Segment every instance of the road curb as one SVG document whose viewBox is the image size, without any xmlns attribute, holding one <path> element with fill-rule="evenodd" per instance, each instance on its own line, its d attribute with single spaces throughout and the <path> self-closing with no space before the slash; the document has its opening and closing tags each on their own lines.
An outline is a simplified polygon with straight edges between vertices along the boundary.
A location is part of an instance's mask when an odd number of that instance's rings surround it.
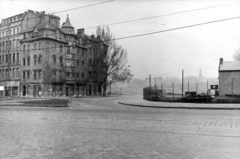
<svg viewBox="0 0 240 159">
<path fill-rule="evenodd" d="M 0 103 L 0 107 L 8 106 L 21 107 L 55 107 L 53 108 L 62 107 L 60 108 L 65 107 L 69 107 L 67 103 L 67 105 L 51 105 L 45 104 L 47 105 L 41 104 L 43 105 L 36 104 L 38 105 L 34 104 L 3 104 L 5 105 L 1 104 Z"/>
<path fill-rule="evenodd" d="M 130 106 L 138 107 L 153 108 L 157 108 L 172 109 L 195 109 L 210 110 L 240 110 L 240 107 L 236 108 L 232 107 L 195 107 L 179 106 L 158 106 L 144 105 L 134 104 L 130 103 L 118 102 L 120 104 Z"/>
</svg>

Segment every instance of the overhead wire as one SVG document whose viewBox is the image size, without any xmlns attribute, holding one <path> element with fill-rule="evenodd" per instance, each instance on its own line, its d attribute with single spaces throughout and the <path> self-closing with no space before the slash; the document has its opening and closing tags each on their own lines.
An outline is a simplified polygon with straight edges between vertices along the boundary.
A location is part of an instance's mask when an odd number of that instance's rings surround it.
<svg viewBox="0 0 240 159">
<path fill-rule="evenodd" d="M 189 28 L 205 25 L 215 23 L 226 21 L 238 19 L 240 18 L 240 16 L 236 16 L 238 17 L 235 17 L 223 19 L 212 21 L 207 22 L 203 23 L 200 23 L 186 26 L 180 27 L 164 30 L 157 31 L 148 33 L 141 34 L 130 36 L 128 36 L 117 38 L 112 39 L 103 41 L 93 41 L 90 43 L 84 43 L 85 45 L 87 44 L 107 42 L 111 41 L 120 40 L 132 38 L 144 36 L 150 35 L 157 34 L 165 32 L 168 32 L 178 30 Z M 24 51 L 22 50 L 17 50 L 20 51 Z M 7 50 L 6 52 L 8 52 Z"/>
<path fill-rule="evenodd" d="M 171 13 L 160 15 L 149 17 L 143 18 L 132 20 L 124 21 L 120 22 L 112 23 L 101 25 L 96 26 L 92 27 L 86 27 L 83 29 L 88 29 L 95 28 L 99 26 L 113 25 L 117 25 L 117 23 L 119 24 L 132 22 L 136 21 L 143 20 L 151 19 L 155 17 L 155 18 L 167 16 L 179 14 L 190 12 L 201 10 L 204 10 L 209 9 L 222 7 L 229 6 L 237 4 L 240 4 L 240 3 L 236 3 L 232 4 L 227 4 L 223 5 L 215 6 L 208 7 L 195 9 L 184 11 Z M 115 0 L 109 0 L 111 1 L 107 1 L 94 4 L 86 6 L 82 6 L 83 9 L 85 7 L 90 7 L 90 6 L 99 4 L 104 3 L 111 2 Z M 27 20 L 37 18 L 43 16 L 41 15 L 39 16 L 25 19 Z M 68 10 L 63 10 L 65 11 L 58 11 L 61 12 L 65 12 Z M 50 35 L 54 35 L 57 33 L 52 33 L 54 34 L 48 34 Z M 22 34 L 20 33 L 18 34 L 14 34 L 17 35 Z M 81 7 L 76 7 L 80 9 Z M 46 16 L 50 16 L 48 15 L 43 15 Z M 72 8 L 75 9 L 77 8 Z M 70 8 L 69 10 L 71 10 Z M 56 11 L 55 13 L 57 13 Z M 144 30 L 143 32 L 145 32 Z"/>
<path fill-rule="evenodd" d="M 173 15 L 181 14 L 191 12 L 197 11 L 210 9 L 215 8 L 230 6 L 238 4 L 240 4 L 240 3 L 235 3 L 233 4 L 229 4 L 214 6 L 202 8 L 195 9 L 183 11 L 171 13 L 159 15 L 153 16 L 142 18 L 129 20 L 117 22 L 105 24 L 95 26 L 87 27 L 83 28 L 86 29 L 90 29 L 95 28 L 99 26 L 107 26 L 116 25 L 120 24 L 133 22 L 145 20 L 156 18 L 168 16 Z"/>
</svg>

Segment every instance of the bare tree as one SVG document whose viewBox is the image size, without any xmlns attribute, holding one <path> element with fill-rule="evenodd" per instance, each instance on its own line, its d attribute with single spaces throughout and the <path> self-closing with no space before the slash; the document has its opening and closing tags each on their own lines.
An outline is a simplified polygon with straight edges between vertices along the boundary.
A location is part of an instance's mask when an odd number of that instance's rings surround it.
<svg viewBox="0 0 240 159">
<path fill-rule="evenodd" d="M 240 60 L 240 49 L 238 49 L 238 51 L 237 49 L 233 55 L 233 60 L 238 61 Z"/>
<path fill-rule="evenodd" d="M 126 49 L 124 49 L 114 41 L 114 38 L 110 31 L 109 27 L 98 27 L 96 30 L 96 36 L 100 38 L 108 47 L 107 51 L 103 50 L 105 48 L 102 48 L 101 52 L 101 56 L 99 57 L 102 64 L 103 74 L 102 76 L 103 80 L 103 95 L 106 95 L 106 90 L 107 86 L 117 82 L 125 82 L 125 81 L 129 82 L 133 76 L 129 67 L 129 65 L 127 65 L 127 53 Z"/>
</svg>

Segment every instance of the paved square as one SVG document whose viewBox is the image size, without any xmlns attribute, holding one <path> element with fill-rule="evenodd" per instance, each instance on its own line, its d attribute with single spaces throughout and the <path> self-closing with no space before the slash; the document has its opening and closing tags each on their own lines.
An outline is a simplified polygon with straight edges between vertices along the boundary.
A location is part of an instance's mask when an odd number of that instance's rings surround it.
<svg viewBox="0 0 240 159">
<path fill-rule="evenodd" d="M 61 158 L 106 159 L 120 159 L 124 158 L 149 159 L 159 158 L 174 159 L 184 159 L 188 158 L 195 159 L 219 159 L 240 158 L 240 123 L 239 110 L 191 110 L 169 109 L 143 108 L 125 106 L 117 104 L 117 101 L 124 97 L 113 97 L 109 98 L 93 98 L 71 99 L 72 101 L 69 108 L 38 108 L 16 107 L 0 107 L 0 158 L 28 158 L 57 159 Z"/>
</svg>

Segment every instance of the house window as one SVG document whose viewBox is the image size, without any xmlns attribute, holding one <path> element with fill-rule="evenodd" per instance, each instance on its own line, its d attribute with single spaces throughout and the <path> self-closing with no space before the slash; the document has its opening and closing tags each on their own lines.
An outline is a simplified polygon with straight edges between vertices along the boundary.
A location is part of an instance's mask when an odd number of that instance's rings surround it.
<svg viewBox="0 0 240 159">
<path fill-rule="evenodd" d="M 27 71 L 27 79 L 30 79 L 30 71 Z"/>
<path fill-rule="evenodd" d="M 25 53 L 26 47 L 26 45 L 23 45 L 23 53 Z"/>
<path fill-rule="evenodd" d="M 17 53 L 17 63 L 19 63 L 19 53 Z"/>
<path fill-rule="evenodd" d="M 41 79 L 42 73 L 40 69 L 38 72 L 38 79 Z"/>
<path fill-rule="evenodd" d="M 82 66 L 84 66 L 85 62 L 83 60 L 82 62 Z"/>
<path fill-rule="evenodd" d="M 17 68 L 16 71 L 16 77 L 19 77 L 19 68 Z"/>
<path fill-rule="evenodd" d="M 24 57 L 23 59 L 23 66 L 27 65 L 26 64 L 26 61 Z"/>
<path fill-rule="evenodd" d="M 59 58 L 60 65 L 62 66 L 63 64 L 63 59 L 61 55 Z"/>
<path fill-rule="evenodd" d="M 41 42 L 39 42 L 39 51 L 41 48 Z"/>
<path fill-rule="evenodd" d="M 62 53 L 62 45 L 60 45 L 60 53 Z"/>
<path fill-rule="evenodd" d="M 34 71 L 34 80 L 37 80 L 37 71 Z"/>
<path fill-rule="evenodd" d="M 30 57 L 29 55 L 27 61 L 29 67 L 30 65 Z"/>
<path fill-rule="evenodd" d="M 42 55 L 40 54 L 38 59 L 38 63 L 41 64 L 42 60 Z"/>
<path fill-rule="evenodd" d="M 78 59 L 77 61 L 77 67 L 79 67 L 79 63 L 80 63 Z"/>
<path fill-rule="evenodd" d="M 34 65 L 38 64 L 37 63 L 37 57 L 38 56 L 34 55 Z"/>
<path fill-rule="evenodd" d="M 9 63 L 11 63 L 11 54 L 9 54 Z"/>
<path fill-rule="evenodd" d="M 8 61 L 8 55 L 6 55 L 6 64 Z"/>
<path fill-rule="evenodd" d="M 16 46 L 19 47 L 19 39 L 17 39 L 17 41 Z"/>
<path fill-rule="evenodd" d="M 25 81 L 26 77 L 26 74 L 23 70 L 23 78 Z"/>
<path fill-rule="evenodd" d="M 15 53 L 13 53 L 13 63 L 15 63 Z"/>
<path fill-rule="evenodd" d="M 28 44 L 27 47 L 27 51 L 30 52 L 30 44 Z"/>
<path fill-rule="evenodd" d="M 15 68 L 13 68 L 12 75 L 13 78 L 15 78 Z"/>
</svg>

